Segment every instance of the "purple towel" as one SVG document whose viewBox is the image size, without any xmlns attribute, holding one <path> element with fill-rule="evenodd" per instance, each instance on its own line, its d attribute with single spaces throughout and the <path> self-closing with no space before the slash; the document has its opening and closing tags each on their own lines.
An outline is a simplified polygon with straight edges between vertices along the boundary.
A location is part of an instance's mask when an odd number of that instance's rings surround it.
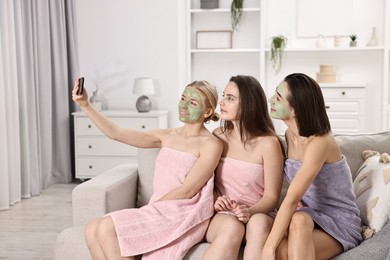
<svg viewBox="0 0 390 260">
<path fill-rule="evenodd" d="M 359 216 L 359 210 L 356 204 L 356 199 L 353 190 L 352 174 L 344 156 L 341 160 L 337 162 L 329 164 L 324 164 L 320 171 L 302 198 L 303 208 L 299 209 L 309 214 L 313 219 L 315 223 L 319 225 L 322 229 L 341 243 L 346 251 L 356 246 L 362 241 L 361 230 L 361 220 Z M 285 163 L 285 173 L 288 181 L 290 184 L 303 162 L 290 159 L 287 159 Z"/>
</svg>

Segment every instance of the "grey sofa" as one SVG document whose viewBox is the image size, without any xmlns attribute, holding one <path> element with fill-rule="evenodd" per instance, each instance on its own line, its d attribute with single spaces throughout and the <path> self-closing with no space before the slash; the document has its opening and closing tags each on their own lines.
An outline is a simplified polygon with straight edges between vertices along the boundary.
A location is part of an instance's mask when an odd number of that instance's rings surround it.
<svg viewBox="0 0 390 260">
<path fill-rule="evenodd" d="M 77 260 L 90 259 L 89 253 L 84 240 L 83 232 L 84 226 L 89 220 L 103 215 L 109 212 L 125 208 L 139 207 L 147 203 L 152 192 L 152 181 L 154 169 L 154 161 L 159 149 L 138 149 L 138 164 L 123 164 L 109 170 L 75 187 L 72 193 L 73 226 L 62 231 L 58 236 L 56 240 L 55 255 L 55 259 L 59 260 L 79 259 Z M 390 131 L 381 133 L 348 135 L 336 135 L 336 139 L 350 166 L 353 176 L 363 163 L 362 151 L 367 149 L 390 153 Z M 358 247 L 341 254 L 333 259 L 340 260 L 348 260 L 365 259 L 376 260 L 390 259 L 390 222 L 388 222 L 385 227 L 371 238 L 364 241 Z M 184 259 L 201 259 L 204 252 L 210 244 L 203 242 L 193 247 L 188 253 Z M 285 184 L 280 197 L 283 197 L 287 188 Z"/>
</svg>

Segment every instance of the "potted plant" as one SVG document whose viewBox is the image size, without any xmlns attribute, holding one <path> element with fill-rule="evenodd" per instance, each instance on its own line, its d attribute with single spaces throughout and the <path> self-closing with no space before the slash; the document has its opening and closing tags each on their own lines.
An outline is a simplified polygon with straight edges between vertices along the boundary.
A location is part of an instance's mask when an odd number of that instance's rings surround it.
<svg viewBox="0 0 390 260">
<path fill-rule="evenodd" d="M 282 35 L 278 35 L 271 38 L 271 54 L 270 59 L 273 67 L 275 71 L 275 73 L 277 73 L 281 70 L 283 59 L 283 54 L 287 43 L 287 39 L 286 37 Z"/>
<path fill-rule="evenodd" d="M 244 0 L 232 0 L 231 7 L 231 21 L 233 32 L 237 30 L 238 30 L 238 26 L 241 20 L 243 13 L 243 6 Z"/>
<path fill-rule="evenodd" d="M 350 47 L 356 47 L 357 45 L 357 43 L 356 38 L 357 40 L 357 35 L 355 34 L 353 34 L 349 36 L 351 41 L 350 42 Z"/>
</svg>

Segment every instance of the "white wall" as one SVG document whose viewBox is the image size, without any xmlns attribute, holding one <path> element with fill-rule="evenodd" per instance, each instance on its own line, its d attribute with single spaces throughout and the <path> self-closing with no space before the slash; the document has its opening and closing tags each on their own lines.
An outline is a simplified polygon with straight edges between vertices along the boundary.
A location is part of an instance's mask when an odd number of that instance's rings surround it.
<svg viewBox="0 0 390 260">
<path fill-rule="evenodd" d="M 185 50 L 185 8 L 183 0 L 143 0 L 139 1 L 121 0 L 76 0 L 76 8 L 77 30 L 80 72 L 86 79 L 86 87 L 90 95 L 95 88 L 95 80 L 99 74 L 103 79 L 99 83 L 104 98 L 103 109 L 135 109 L 135 103 L 138 96 L 132 94 L 133 79 L 137 77 L 150 77 L 154 79 L 156 94 L 151 97 L 153 109 L 170 110 L 169 119 L 169 126 L 175 126 L 177 122 L 177 105 L 185 80 L 185 58 L 183 54 Z"/>
<path fill-rule="evenodd" d="M 174 127 L 180 124 L 177 118 L 177 102 L 186 83 L 186 15 L 185 0 L 142 0 L 138 1 L 122 0 L 76 0 L 76 4 L 80 73 L 86 77 L 86 86 L 90 93 L 95 88 L 93 80 L 97 73 L 101 75 L 115 75 L 101 82 L 100 87 L 103 91 L 104 99 L 103 109 L 135 109 L 135 102 L 138 97 L 131 93 L 134 78 L 147 76 L 154 79 L 157 93 L 151 97 L 154 109 L 163 109 L 170 110 L 169 119 L 169 126 Z M 262 84 L 270 96 L 278 83 L 288 74 L 294 72 L 306 73 L 314 78 L 320 63 L 337 63 L 336 71 L 338 80 L 348 82 L 367 82 L 369 100 L 375 100 L 371 105 L 377 107 L 374 111 L 380 111 L 383 80 L 383 65 L 380 61 L 382 50 L 371 52 L 360 52 L 358 56 L 351 52 L 337 53 L 311 53 L 290 52 L 285 54 L 285 62 L 281 72 L 275 76 L 269 61 L 266 65 L 266 80 Z M 266 30 L 265 35 L 267 39 L 280 33 L 289 36 L 289 44 L 297 47 L 315 43 L 315 38 L 296 38 L 297 3 L 309 0 L 268 0 L 266 8 Z M 379 46 L 384 44 L 384 0 L 373 1 L 361 0 L 347 0 L 353 5 L 349 14 L 352 20 L 351 33 L 359 34 L 359 43 L 364 47 L 370 37 L 372 27 L 377 26 Z M 369 131 L 381 129 L 381 112 L 373 115 L 367 115 Z M 223 87 L 228 79 L 225 75 L 212 75 L 222 81 L 217 83 Z M 330 17 L 322 23 L 334 25 L 341 17 Z M 224 8 L 231 0 L 221 0 Z M 347 38 L 343 38 L 342 44 L 348 44 Z M 337 0 L 329 1 L 335 4 Z M 331 44 L 332 38 L 327 41 Z M 232 75 L 241 72 L 231 73 L 227 70 Z M 338 7 L 330 7 L 334 10 Z M 259 69 L 255 65 L 253 69 Z"/>
</svg>

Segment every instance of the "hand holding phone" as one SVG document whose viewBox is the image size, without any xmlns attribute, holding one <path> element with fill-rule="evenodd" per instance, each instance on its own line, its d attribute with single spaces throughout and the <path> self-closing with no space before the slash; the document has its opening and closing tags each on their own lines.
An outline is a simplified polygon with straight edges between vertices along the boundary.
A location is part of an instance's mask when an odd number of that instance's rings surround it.
<svg viewBox="0 0 390 260">
<path fill-rule="evenodd" d="M 84 86 L 84 77 L 80 77 L 82 78 L 79 78 L 79 87 L 77 93 L 77 95 L 81 95 L 83 94 Z"/>
</svg>

